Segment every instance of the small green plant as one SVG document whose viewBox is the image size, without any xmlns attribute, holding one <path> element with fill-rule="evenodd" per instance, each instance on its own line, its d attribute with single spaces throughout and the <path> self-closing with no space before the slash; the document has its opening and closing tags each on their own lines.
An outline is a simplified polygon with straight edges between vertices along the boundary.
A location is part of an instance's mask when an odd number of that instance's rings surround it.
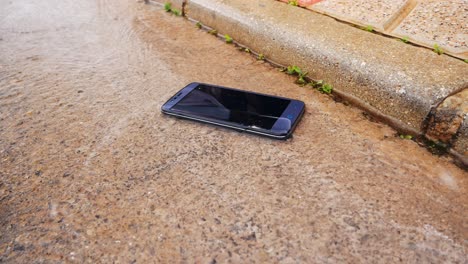
<svg viewBox="0 0 468 264">
<path fill-rule="evenodd" d="M 437 44 L 434 44 L 433 49 L 434 47 L 433 51 L 439 55 L 442 55 L 444 52 L 441 47 Z"/>
<path fill-rule="evenodd" d="M 296 66 L 288 66 L 287 68 L 283 68 L 279 71 L 285 72 L 289 75 L 294 75 L 298 77 L 295 83 L 300 85 L 303 86 L 308 85 L 322 93 L 331 94 L 333 91 L 333 86 L 330 84 L 326 83 L 322 80 L 316 80 L 318 81 L 311 80 L 307 76 L 307 72 L 303 71 L 300 67 Z"/>
<path fill-rule="evenodd" d="M 202 29 L 203 25 L 201 24 L 203 23 L 197 22 L 195 26 L 199 29 Z"/>
<path fill-rule="evenodd" d="M 308 84 L 317 90 L 322 93 L 331 94 L 333 91 L 333 86 L 330 84 L 325 83 L 323 80 L 320 80 L 316 81 L 312 81 L 312 82 Z"/>
<path fill-rule="evenodd" d="M 468 63 L 468 59 L 465 59 L 464 62 L 467 63 Z"/>
<path fill-rule="evenodd" d="M 170 2 L 166 2 L 164 5 L 164 8 L 166 12 L 171 12 L 172 8 L 172 4 Z"/>
<path fill-rule="evenodd" d="M 364 30 L 369 32 L 373 32 L 374 30 L 373 26 L 369 25 L 368 25 L 362 29 L 364 29 Z"/>
<path fill-rule="evenodd" d="M 409 37 L 407 36 L 404 37 L 399 40 L 404 43 L 409 43 Z"/>
<path fill-rule="evenodd" d="M 176 10 L 175 8 L 171 10 L 172 13 L 177 16 L 181 16 L 181 11 L 177 9 Z"/>
<path fill-rule="evenodd" d="M 287 74 L 292 75 L 301 73 L 303 71 L 299 68 L 301 67 L 296 66 L 292 65 L 294 66 L 288 66 L 286 69 Z"/>
<path fill-rule="evenodd" d="M 298 6 L 298 1 L 296 0 L 289 0 L 288 3 L 290 5 L 294 6 Z"/>
<path fill-rule="evenodd" d="M 264 54 L 260 53 L 259 55 L 258 53 L 257 60 L 263 60 L 261 61 L 265 60 L 265 58 Z"/>
<path fill-rule="evenodd" d="M 302 85 L 302 86 L 307 84 L 307 80 L 305 80 L 305 78 L 307 74 L 307 72 L 303 73 L 298 74 L 298 78 L 295 82 L 300 85 Z"/>
<path fill-rule="evenodd" d="M 406 139 L 411 140 L 413 139 L 413 136 L 412 135 L 408 135 L 400 134 L 400 136 L 398 136 L 402 139 Z"/>
<path fill-rule="evenodd" d="M 307 76 L 307 72 L 304 72 L 300 67 L 296 66 L 288 66 L 286 70 L 287 74 L 291 75 L 295 75 L 299 77 L 297 79 L 295 82 L 300 85 L 305 85 L 308 83 L 306 79 L 304 78 Z"/>
<path fill-rule="evenodd" d="M 247 53 L 251 53 L 250 49 L 248 48 L 244 48 L 244 51 Z"/>
<path fill-rule="evenodd" d="M 212 35 L 217 35 L 218 34 L 217 30 L 213 29 L 212 29 L 207 32 Z"/>
<path fill-rule="evenodd" d="M 317 89 L 321 87 L 322 85 L 323 87 L 324 81 L 322 80 L 317 80 L 319 81 L 314 81 L 309 84 L 312 86 L 312 87 Z"/>
<path fill-rule="evenodd" d="M 326 83 L 324 84 L 320 87 L 319 86 L 318 91 L 323 92 L 321 93 L 331 94 L 333 90 L 333 89 L 332 85 Z"/>
<path fill-rule="evenodd" d="M 177 9 L 173 8 L 172 7 L 172 3 L 170 2 L 166 2 L 164 5 L 164 10 L 167 12 L 171 12 L 173 14 L 177 16 L 180 16 L 181 15 L 181 11 Z"/>
<path fill-rule="evenodd" d="M 231 37 L 227 34 L 224 35 L 225 41 L 225 42 L 229 44 L 233 43 L 233 41 L 232 37 Z"/>
</svg>

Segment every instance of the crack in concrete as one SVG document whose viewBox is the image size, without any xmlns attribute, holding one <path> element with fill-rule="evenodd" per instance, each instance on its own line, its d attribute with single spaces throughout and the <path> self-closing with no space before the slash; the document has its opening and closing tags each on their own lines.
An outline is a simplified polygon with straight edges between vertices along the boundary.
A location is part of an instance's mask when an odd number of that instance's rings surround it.
<svg viewBox="0 0 468 264">
<path fill-rule="evenodd" d="M 410 0 L 406 2 L 405 6 L 401 8 L 397 14 L 384 25 L 384 30 L 385 34 L 387 34 L 391 35 L 391 32 L 398 27 L 401 23 L 411 12 L 417 6 L 418 2 L 415 0 Z"/>
</svg>

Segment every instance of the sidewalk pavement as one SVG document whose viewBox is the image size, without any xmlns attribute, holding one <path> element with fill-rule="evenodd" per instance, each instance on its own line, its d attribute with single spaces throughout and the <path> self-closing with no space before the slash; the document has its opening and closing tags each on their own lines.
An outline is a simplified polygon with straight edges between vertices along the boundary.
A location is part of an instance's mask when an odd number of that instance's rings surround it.
<svg viewBox="0 0 468 264">
<path fill-rule="evenodd" d="M 332 0 L 299 0 L 297 3 L 301 6 L 319 13 L 326 14 L 339 20 L 348 22 L 362 27 L 366 27 L 370 26 L 374 30 L 387 35 L 405 39 L 405 41 L 409 41 L 432 49 L 436 45 L 440 46 L 445 52 L 459 58 L 468 59 L 468 28 L 466 24 L 466 18 L 468 3 L 466 0 L 447 0 L 443 1 L 425 0 L 356 0 L 352 1 Z M 287 0 L 280 0 L 283 2 L 292 2 Z"/>
<path fill-rule="evenodd" d="M 403 133 L 425 136 L 430 139 L 452 147 L 451 152 L 468 165 L 468 133 L 467 129 L 468 97 L 468 64 L 459 58 L 467 58 L 467 31 L 463 18 L 466 1 L 415 1 L 409 0 L 387 1 L 380 0 L 368 1 L 353 1 L 351 6 L 343 1 L 328 0 L 320 1 L 299 1 L 306 9 L 272 0 L 251 1 L 247 0 L 175 0 L 171 4 L 184 10 L 186 16 L 216 30 L 221 34 L 229 34 L 234 40 L 255 52 L 264 54 L 267 59 L 281 65 L 297 65 L 309 73 L 309 77 L 316 80 L 324 80 L 333 85 L 336 94 L 371 113 L 379 119 L 391 125 Z M 440 55 L 430 49 L 421 46 L 433 47 L 436 43 L 445 54 Z M 341 21 L 364 27 L 365 30 Z"/>
</svg>

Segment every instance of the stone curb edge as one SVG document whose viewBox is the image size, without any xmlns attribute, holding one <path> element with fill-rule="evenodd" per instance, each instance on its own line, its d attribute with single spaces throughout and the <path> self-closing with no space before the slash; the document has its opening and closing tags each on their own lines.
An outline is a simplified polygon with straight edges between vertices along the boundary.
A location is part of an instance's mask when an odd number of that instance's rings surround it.
<svg viewBox="0 0 468 264">
<path fill-rule="evenodd" d="M 247 0 L 172 0 L 173 6 L 182 10 L 184 15 L 224 34 L 228 34 L 238 42 L 263 55 L 278 65 L 297 65 L 309 72 L 310 77 L 314 79 L 322 79 L 333 84 L 335 93 L 392 126 L 401 132 L 416 135 L 423 135 L 432 140 L 442 142 L 453 147 L 449 150 L 464 166 L 468 166 L 468 106 L 468 68 L 466 63 L 445 55 L 440 56 L 428 50 L 416 47 L 385 37 L 360 30 L 337 21 L 332 18 L 274 1 L 268 0 L 251 1 Z M 162 4 L 168 1 L 156 0 Z"/>
</svg>

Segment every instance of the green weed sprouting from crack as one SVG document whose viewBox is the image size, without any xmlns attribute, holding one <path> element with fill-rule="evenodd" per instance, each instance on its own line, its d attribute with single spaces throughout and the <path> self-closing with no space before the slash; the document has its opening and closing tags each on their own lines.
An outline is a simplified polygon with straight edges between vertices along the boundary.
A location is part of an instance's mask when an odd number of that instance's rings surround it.
<svg viewBox="0 0 468 264">
<path fill-rule="evenodd" d="M 333 88 L 331 84 L 326 83 L 324 84 L 319 88 L 318 87 L 318 91 L 323 92 L 321 93 L 331 94 L 333 90 Z"/>
<path fill-rule="evenodd" d="M 319 81 L 311 81 L 309 84 L 311 87 L 316 89 L 320 92 L 322 93 L 331 94 L 333 91 L 333 86 L 330 84 L 326 83 L 322 80 L 317 80 Z"/>
<path fill-rule="evenodd" d="M 289 75 L 292 75 L 297 76 L 295 83 L 301 86 L 303 86 L 308 85 L 322 93 L 331 94 L 333 91 L 333 86 L 330 84 L 326 83 L 322 80 L 314 81 L 307 77 L 308 72 L 303 71 L 300 67 L 292 65 L 294 66 L 288 66 L 287 68 L 283 68 L 281 71 L 285 72 Z"/>
<path fill-rule="evenodd" d="M 312 88 L 316 88 L 317 89 L 325 84 L 323 80 L 316 80 L 318 81 L 314 81 L 309 84 L 312 86 Z"/>
<path fill-rule="evenodd" d="M 297 74 L 303 71 L 297 66 L 288 66 L 286 69 L 287 74 L 292 75 Z"/>
<path fill-rule="evenodd" d="M 233 41 L 232 37 L 231 37 L 227 34 L 224 35 L 225 41 L 228 45 L 229 44 L 233 43 Z"/>
<path fill-rule="evenodd" d="M 167 12 L 171 12 L 172 10 L 172 3 L 170 2 L 166 2 L 164 5 L 164 10 Z"/>
<path fill-rule="evenodd" d="M 399 40 L 404 43 L 409 43 L 409 38 L 410 37 L 406 36 L 400 39 Z"/>
<path fill-rule="evenodd" d="M 366 25 L 368 26 L 361 28 L 364 30 L 370 32 L 374 32 L 374 30 L 373 26 L 369 25 Z"/>
<path fill-rule="evenodd" d="M 288 3 L 290 5 L 294 6 L 298 6 L 298 1 L 296 0 L 289 0 Z"/>
<path fill-rule="evenodd" d="M 241 51 L 248 53 L 251 53 L 251 50 L 249 48 L 245 47 L 239 47 L 238 50 Z"/>
<path fill-rule="evenodd" d="M 179 16 L 181 16 L 181 11 L 177 9 L 173 8 L 171 11 L 174 15 Z"/>
<path fill-rule="evenodd" d="M 298 80 L 297 78 L 296 83 L 302 86 L 307 84 L 307 82 L 304 78 L 306 77 L 307 73 L 300 73 L 298 76 Z"/>
<path fill-rule="evenodd" d="M 412 140 L 413 138 L 413 136 L 411 135 L 406 134 L 405 136 L 405 134 L 401 134 L 398 136 L 402 139 Z"/>
<path fill-rule="evenodd" d="M 264 61 L 265 59 L 265 58 L 264 54 L 260 53 L 259 53 L 257 57 L 257 61 L 258 60 Z"/>
<path fill-rule="evenodd" d="M 166 2 L 164 5 L 164 10 L 167 12 L 169 12 L 177 16 L 181 16 L 181 11 L 175 8 L 172 8 L 172 3 L 170 2 Z"/>
<path fill-rule="evenodd" d="M 202 29 L 203 26 L 201 22 L 197 22 L 195 26 L 199 29 Z"/>
<path fill-rule="evenodd" d="M 296 66 L 288 66 L 286 70 L 286 73 L 290 75 L 295 75 L 298 77 L 296 81 L 295 82 L 300 85 L 305 85 L 308 83 L 306 79 L 304 78 L 307 76 L 307 72 L 304 72 L 300 67 Z"/>
<path fill-rule="evenodd" d="M 464 59 L 464 62 L 467 63 L 468 63 L 468 59 Z"/>
<path fill-rule="evenodd" d="M 444 53 L 444 52 L 442 48 L 437 44 L 434 44 L 433 49 L 433 51 L 439 55 L 445 54 Z"/>
<path fill-rule="evenodd" d="M 213 29 L 212 29 L 207 32 L 212 35 L 217 35 L 218 34 L 217 30 Z"/>
</svg>

